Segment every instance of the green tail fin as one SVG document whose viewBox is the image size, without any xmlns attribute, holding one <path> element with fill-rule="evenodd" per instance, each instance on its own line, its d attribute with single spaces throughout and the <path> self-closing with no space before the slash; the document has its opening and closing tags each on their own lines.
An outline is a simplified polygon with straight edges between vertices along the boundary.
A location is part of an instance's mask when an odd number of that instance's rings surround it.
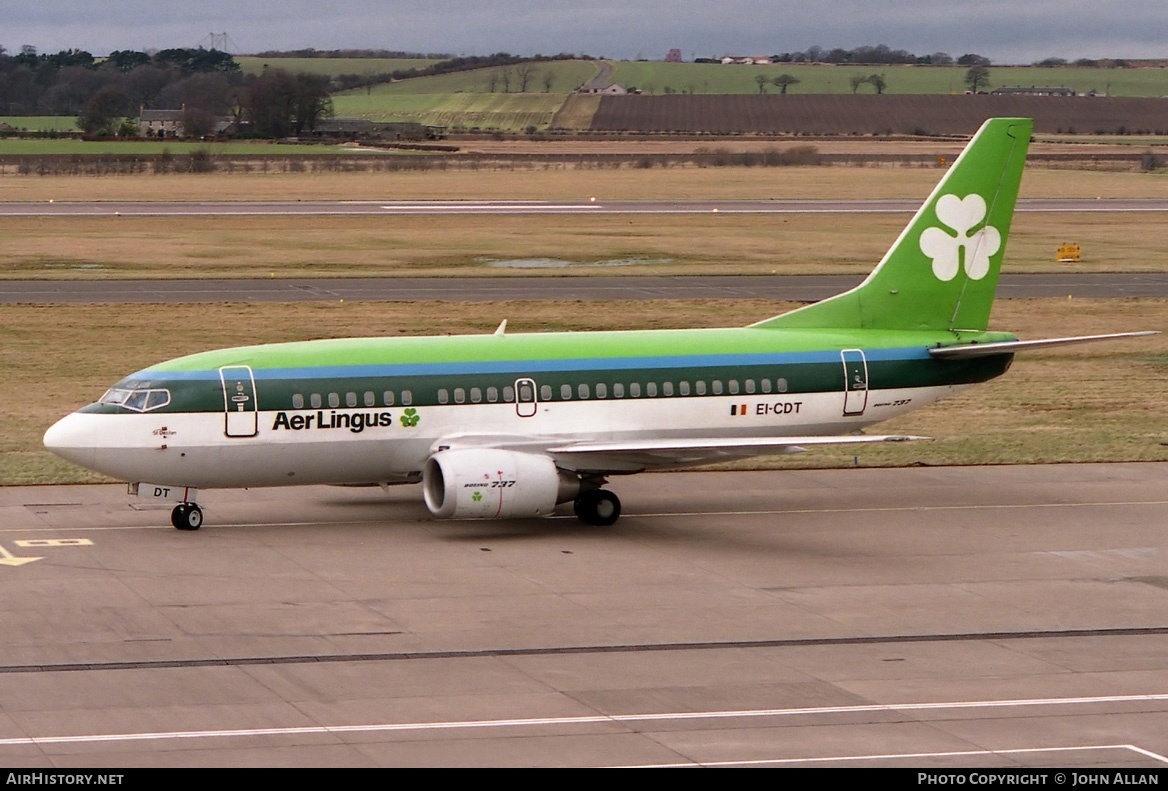
<svg viewBox="0 0 1168 791">
<path fill-rule="evenodd" d="M 828 299 L 752 325 L 765 328 L 861 328 L 907 330 L 986 330 L 1033 125 L 1032 119 L 998 118 L 986 121 L 869 277 L 856 288 Z"/>
</svg>

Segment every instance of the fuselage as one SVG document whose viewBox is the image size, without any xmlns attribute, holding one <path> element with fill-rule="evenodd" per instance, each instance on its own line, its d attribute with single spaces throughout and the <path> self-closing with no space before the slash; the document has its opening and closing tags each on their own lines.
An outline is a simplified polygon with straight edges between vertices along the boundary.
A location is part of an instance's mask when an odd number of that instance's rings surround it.
<svg viewBox="0 0 1168 791">
<path fill-rule="evenodd" d="M 1010 353 L 968 360 L 937 360 L 927 350 L 940 344 L 1012 339 L 1005 333 L 737 328 L 729 329 L 345 339 L 232 348 L 183 357 L 139 371 L 118 382 L 101 400 L 62 419 L 45 434 L 45 445 L 59 455 L 117 479 L 199 488 L 329 484 L 389 483 L 416 479 L 429 457 L 450 442 L 539 452 L 566 442 L 704 438 L 846 435 L 1004 373 L 1013 357 Z M 607 473 L 632 472 L 650 465 L 639 461 Z"/>
</svg>

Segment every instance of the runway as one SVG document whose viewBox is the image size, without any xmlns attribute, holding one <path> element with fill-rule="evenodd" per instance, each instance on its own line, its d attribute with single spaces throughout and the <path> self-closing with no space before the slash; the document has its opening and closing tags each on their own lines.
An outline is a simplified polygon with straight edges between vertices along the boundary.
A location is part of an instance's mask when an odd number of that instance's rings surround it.
<svg viewBox="0 0 1168 791">
<path fill-rule="evenodd" d="M 163 509 L 127 498 L 121 486 L 0 488 L 0 624 L 0 764 L 33 768 L 96 766 L 620 766 L 707 765 L 1161 768 L 1168 764 L 1168 472 L 1165 463 L 664 474 L 615 479 L 626 513 L 613 528 L 586 527 L 570 517 L 495 523 L 432 521 L 413 486 L 393 490 L 326 488 L 206 492 L 207 525 L 196 534 L 174 531 Z"/>
<path fill-rule="evenodd" d="M 920 207 L 920 200 L 663 200 L 651 201 L 585 199 L 577 201 L 500 201 L 496 200 L 416 201 L 285 201 L 251 202 L 213 201 L 209 202 L 121 201 L 37 202 L 0 202 L 0 217 L 23 217 L 166 216 L 171 217 L 226 216 L 431 215 L 448 214 L 475 215 L 618 214 L 693 214 L 698 213 L 809 214 L 912 213 Z M 1018 201 L 1016 211 L 1020 213 L 1131 213 L 1168 211 L 1168 199 L 1024 199 Z"/>
<path fill-rule="evenodd" d="M 0 280 L 0 304 L 35 303 L 296 302 L 311 301 L 434 301 L 566 300 L 597 301 L 632 299 L 755 299 L 816 301 L 850 289 L 863 279 L 855 275 L 765 275 L 761 276 L 642 276 L 586 277 L 522 276 L 469 278 L 430 278 L 390 277 L 380 278 L 105 280 Z M 1123 273 L 1067 274 L 1002 274 L 997 293 L 1002 298 L 1074 297 L 1079 298 L 1168 297 L 1168 273 Z"/>
</svg>

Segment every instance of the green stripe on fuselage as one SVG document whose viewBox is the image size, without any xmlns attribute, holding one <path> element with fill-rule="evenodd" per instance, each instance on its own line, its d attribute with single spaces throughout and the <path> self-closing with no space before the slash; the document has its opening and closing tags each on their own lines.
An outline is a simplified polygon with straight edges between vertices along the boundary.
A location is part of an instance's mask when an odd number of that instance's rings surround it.
<svg viewBox="0 0 1168 791">
<path fill-rule="evenodd" d="M 359 393 L 357 408 L 366 408 L 364 393 L 373 393 L 378 407 L 386 406 L 382 393 L 392 391 L 400 408 L 400 391 L 410 389 L 413 406 L 437 404 L 439 390 L 497 387 L 500 391 L 522 376 L 552 388 L 552 401 L 561 400 L 560 386 L 570 385 L 572 400 L 578 400 L 578 385 L 690 383 L 693 397 L 699 380 L 706 383 L 705 396 L 745 394 L 728 390 L 732 381 L 743 389 L 747 380 L 771 379 L 771 386 L 781 378 L 788 394 L 840 391 L 844 385 L 839 349 L 863 349 L 868 355 L 869 389 L 885 389 L 978 383 L 1002 374 L 1009 363 L 1010 355 L 964 360 L 939 361 L 928 357 L 924 350 L 941 343 L 1013 339 L 1004 332 L 959 336 L 951 333 L 739 329 L 569 333 L 401 338 L 340 339 L 233 348 L 191 355 L 143 370 L 118 383 L 124 387 L 165 387 L 171 390 L 172 402 L 158 412 L 211 412 L 223 410 L 222 387 L 217 375 L 221 367 L 247 365 L 255 372 L 260 410 L 293 409 L 292 395 L 310 396 L 330 393 L 341 394 L 340 408 L 351 408 L 344 399 L 346 393 Z M 452 369 L 434 373 L 392 375 L 393 368 L 415 366 Z M 121 411 L 94 405 L 89 411 Z M 721 382 L 722 392 L 713 392 L 713 382 Z M 383 367 L 386 375 L 367 371 Z M 348 376 L 344 369 L 361 370 Z"/>
</svg>

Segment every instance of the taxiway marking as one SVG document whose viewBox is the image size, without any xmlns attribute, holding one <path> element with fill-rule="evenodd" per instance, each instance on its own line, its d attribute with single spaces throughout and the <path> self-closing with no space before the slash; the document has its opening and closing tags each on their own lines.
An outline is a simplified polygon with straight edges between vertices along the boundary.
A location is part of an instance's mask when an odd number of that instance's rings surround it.
<svg viewBox="0 0 1168 791">
<path fill-rule="evenodd" d="M 807 717 L 816 715 L 925 712 L 980 709 L 1062 707 L 1107 704 L 1168 702 L 1168 694 L 1150 694 L 1059 698 L 1017 699 L 923 703 L 880 704 L 779 709 L 764 709 L 547 717 L 486 720 L 417 722 L 350 725 L 127 733 L 5 738 L 0 740 L 0 746 L 14 746 L 218 738 L 247 738 L 265 736 L 333 735 L 351 733 L 408 732 L 443 730 L 485 729 L 690 721 L 709 720 Z M 1168 764 L 1168 758 L 1146 751 L 1141 752 Z"/>
</svg>

